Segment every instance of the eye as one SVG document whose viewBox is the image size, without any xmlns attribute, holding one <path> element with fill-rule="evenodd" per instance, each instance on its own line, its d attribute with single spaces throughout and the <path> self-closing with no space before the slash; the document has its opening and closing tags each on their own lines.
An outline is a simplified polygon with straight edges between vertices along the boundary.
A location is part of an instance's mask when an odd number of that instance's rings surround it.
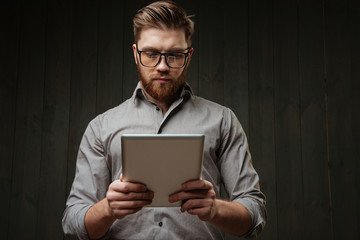
<svg viewBox="0 0 360 240">
<path fill-rule="evenodd" d="M 178 58 L 182 56 L 182 54 L 178 53 L 169 53 L 168 56 L 174 58 Z"/>
<path fill-rule="evenodd" d="M 173 61 L 181 59 L 185 56 L 184 55 L 180 53 L 168 53 L 167 56 L 168 60 Z"/>
<path fill-rule="evenodd" d="M 158 58 L 159 54 L 160 53 L 154 52 L 144 52 L 146 57 L 153 59 L 154 58 Z"/>
</svg>

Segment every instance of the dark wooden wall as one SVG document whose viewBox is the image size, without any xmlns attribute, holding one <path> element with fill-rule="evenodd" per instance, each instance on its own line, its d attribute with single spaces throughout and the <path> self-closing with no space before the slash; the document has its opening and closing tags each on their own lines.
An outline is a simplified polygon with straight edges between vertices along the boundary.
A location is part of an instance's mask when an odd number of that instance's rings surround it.
<svg viewBox="0 0 360 240">
<path fill-rule="evenodd" d="M 233 109 L 242 123 L 248 136 L 254 164 L 260 175 L 262 189 L 267 195 L 268 223 L 260 239 L 360 239 L 360 165 L 360 2 L 355 0 L 267 0 L 215 1 L 179 0 L 189 14 L 195 14 L 196 32 L 193 46 L 195 50 L 188 78 L 196 93 Z M 62 239 L 61 220 L 66 198 L 73 179 L 78 146 L 87 123 L 98 114 L 130 97 L 137 80 L 131 49 L 133 39 L 131 22 L 135 11 L 150 1 L 43 0 L 29 1 L 4 1 L 0 2 L 0 94 L 1 117 L 0 174 L 0 239 Z"/>
</svg>

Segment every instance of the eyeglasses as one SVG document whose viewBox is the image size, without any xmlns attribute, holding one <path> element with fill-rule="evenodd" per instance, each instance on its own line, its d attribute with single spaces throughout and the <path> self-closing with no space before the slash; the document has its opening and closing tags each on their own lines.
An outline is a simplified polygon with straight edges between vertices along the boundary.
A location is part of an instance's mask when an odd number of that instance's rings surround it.
<svg viewBox="0 0 360 240">
<path fill-rule="evenodd" d="M 181 52 L 174 52 L 162 53 L 155 51 L 148 50 L 144 51 L 141 51 L 137 50 L 141 64 L 146 67 L 153 67 L 157 66 L 160 62 L 161 61 L 161 57 L 164 56 L 165 57 L 165 61 L 168 67 L 172 68 L 179 69 L 185 66 L 186 61 L 190 51 L 190 48 L 187 48 L 188 52 L 185 53 Z"/>
</svg>

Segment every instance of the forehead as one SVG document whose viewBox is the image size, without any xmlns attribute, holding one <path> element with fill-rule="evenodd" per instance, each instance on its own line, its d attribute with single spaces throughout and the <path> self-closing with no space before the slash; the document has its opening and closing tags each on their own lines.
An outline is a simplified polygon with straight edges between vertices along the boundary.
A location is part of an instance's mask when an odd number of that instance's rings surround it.
<svg viewBox="0 0 360 240">
<path fill-rule="evenodd" d="M 138 48 L 141 49 L 147 48 L 156 49 L 160 51 L 166 50 L 177 49 L 185 49 L 188 47 L 186 42 L 185 35 L 185 31 L 182 29 L 164 29 L 150 28 L 146 28 L 141 31 L 139 40 L 138 41 Z"/>
</svg>

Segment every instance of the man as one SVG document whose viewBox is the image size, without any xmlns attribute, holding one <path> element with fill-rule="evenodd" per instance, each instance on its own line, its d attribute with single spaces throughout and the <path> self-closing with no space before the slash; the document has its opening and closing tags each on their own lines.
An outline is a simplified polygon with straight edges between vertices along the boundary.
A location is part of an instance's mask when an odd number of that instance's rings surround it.
<svg viewBox="0 0 360 240">
<path fill-rule="evenodd" d="M 193 23 L 181 7 L 172 2 L 156 2 L 138 11 L 134 19 L 134 33 L 135 43 L 132 47 L 140 81 L 132 97 L 120 105 L 108 111 L 92 120 L 85 132 L 79 150 L 76 174 L 63 219 L 63 228 L 66 236 L 71 239 L 223 239 L 223 231 L 240 236 L 255 237 L 262 229 L 266 222 L 265 198 L 259 189 L 258 176 L 252 165 L 245 134 L 234 114 L 227 108 L 193 95 L 189 85 L 184 81 L 193 51 L 191 44 L 194 28 Z M 184 183 L 181 187 L 182 191 L 169 196 L 169 202 L 183 201 L 181 207 L 161 208 L 144 207 L 150 203 L 156 193 L 149 191 L 144 184 L 123 181 L 122 176 L 120 136 L 125 133 L 200 133 L 205 135 L 204 154 L 201 179 Z M 229 196 L 229 201 L 220 199 L 220 190 L 222 182 Z"/>
</svg>

